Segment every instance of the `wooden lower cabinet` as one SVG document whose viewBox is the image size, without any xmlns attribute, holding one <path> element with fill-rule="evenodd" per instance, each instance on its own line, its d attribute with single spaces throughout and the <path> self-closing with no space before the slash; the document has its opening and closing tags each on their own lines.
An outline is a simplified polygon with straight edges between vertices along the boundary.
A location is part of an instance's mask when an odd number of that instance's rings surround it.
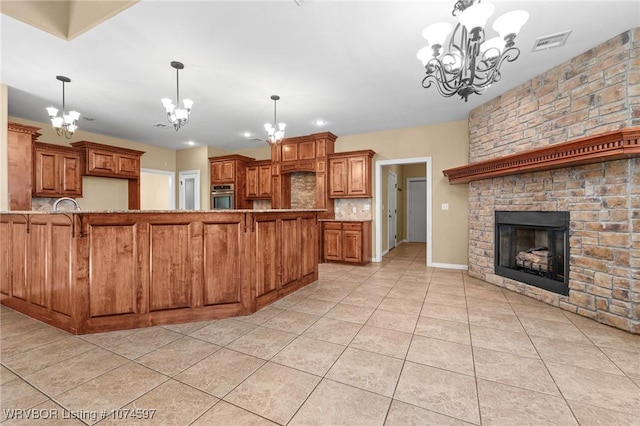
<svg viewBox="0 0 640 426">
<path fill-rule="evenodd" d="M 106 213 L 8 214 L 0 216 L 0 260 L 3 266 L 0 276 L 0 295 L 2 304 L 75 334 L 81 334 L 246 315 L 317 279 L 317 220 L 315 212 L 248 213 L 228 211 L 200 213 Z"/>
<path fill-rule="evenodd" d="M 255 291 L 257 308 L 264 306 L 291 292 L 317 279 L 317 268 L 318 226 L 315 214 L 301 213 L 254 213 L 252 228 L 255 232 L 255 241 L 256 247 L 252 264 L 255 265 Z"/>
<path fill-rule="evenodd" d="M 323 261 L 329 261 L 353 263 L 363 265 L 370 263 L 371 259 L 371 221 L 323 221 L 323 234 L 322 238 L 323 256 Z"/>
</svg>

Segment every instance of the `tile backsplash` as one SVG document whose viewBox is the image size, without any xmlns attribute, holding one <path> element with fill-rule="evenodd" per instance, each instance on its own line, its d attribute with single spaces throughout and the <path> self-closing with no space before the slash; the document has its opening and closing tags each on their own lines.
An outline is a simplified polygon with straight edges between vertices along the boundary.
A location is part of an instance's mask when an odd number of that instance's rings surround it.
<svg viewBox="0 0 640 426">
<path fill-rule="evenodd" d="M 372 211 L 371 207 L 372 203 L 372 198 L 359 198 L 357 199 L 335 199 L 334 212 L 335 210 L 335 219 L 346 220 L 372 220 Z"/>
</svg>

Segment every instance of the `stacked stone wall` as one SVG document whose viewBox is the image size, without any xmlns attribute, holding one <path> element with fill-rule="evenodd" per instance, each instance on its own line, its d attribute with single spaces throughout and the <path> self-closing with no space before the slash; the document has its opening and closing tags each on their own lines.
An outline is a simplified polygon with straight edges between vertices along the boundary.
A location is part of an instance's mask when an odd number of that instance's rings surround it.
<svg viewBox="0 0 640 426">
<path fill-rule="evenodd" d="M 476 181 L 469 184 L 470 227 L 469 236 L 469 274 L 616 327 L 640 334 L 640 159 L 632 158 L 568 168 Z M 640 125 L 640 28 L 627 31 L 571 60 L 554 68 L 474 110 L 470 116 L 470 162 L 482 161 L 593 135 Z M 563 296 L 494 275 L 494 214 L 495 210 L 512 211 L 570 211 L 570 257 L 569 296 Z"/>
</svg>

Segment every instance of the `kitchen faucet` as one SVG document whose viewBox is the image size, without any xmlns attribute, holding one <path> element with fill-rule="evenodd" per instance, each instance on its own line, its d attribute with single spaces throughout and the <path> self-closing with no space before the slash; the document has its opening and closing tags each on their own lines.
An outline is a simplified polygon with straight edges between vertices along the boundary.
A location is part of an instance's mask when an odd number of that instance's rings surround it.
<svg viewBox="0 0 640 426">
<path fill-rule="evenodd" d="M 80 210 L 80 207 L 76 200 L 72 198 L 68 197 L 63 197 L 56 200 L 53 205 L 53 211 L 56 212 L 57 210 L 58 204 L 63 201 L 69 201 L 73 203 L 75 207 L 75 210 Z"/>
</svg>

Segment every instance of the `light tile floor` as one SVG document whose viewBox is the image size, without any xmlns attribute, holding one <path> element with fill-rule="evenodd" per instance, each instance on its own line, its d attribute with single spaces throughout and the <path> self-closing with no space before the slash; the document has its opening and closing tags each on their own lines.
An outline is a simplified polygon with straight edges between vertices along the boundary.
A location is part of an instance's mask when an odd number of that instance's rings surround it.
<svg viewBox="0 0 640 426">
<path fill-rule="evenodd" d="M 336 264 L 321 264 L 319 280 L 248 317 L 79 336 L 73 336 L 3 307 L 0 319 L 0 390 L 3 424 L 55 424 L 270 425 L 469 425 L 640 425 L 640 338 L 474 279 L 461 271 L 425 268 L 425 245 L 409 243 L 398 246 L 379 264 L 358 267 Z M 6 419 L 18 415 L 24 419 Z"/>
</svg>

